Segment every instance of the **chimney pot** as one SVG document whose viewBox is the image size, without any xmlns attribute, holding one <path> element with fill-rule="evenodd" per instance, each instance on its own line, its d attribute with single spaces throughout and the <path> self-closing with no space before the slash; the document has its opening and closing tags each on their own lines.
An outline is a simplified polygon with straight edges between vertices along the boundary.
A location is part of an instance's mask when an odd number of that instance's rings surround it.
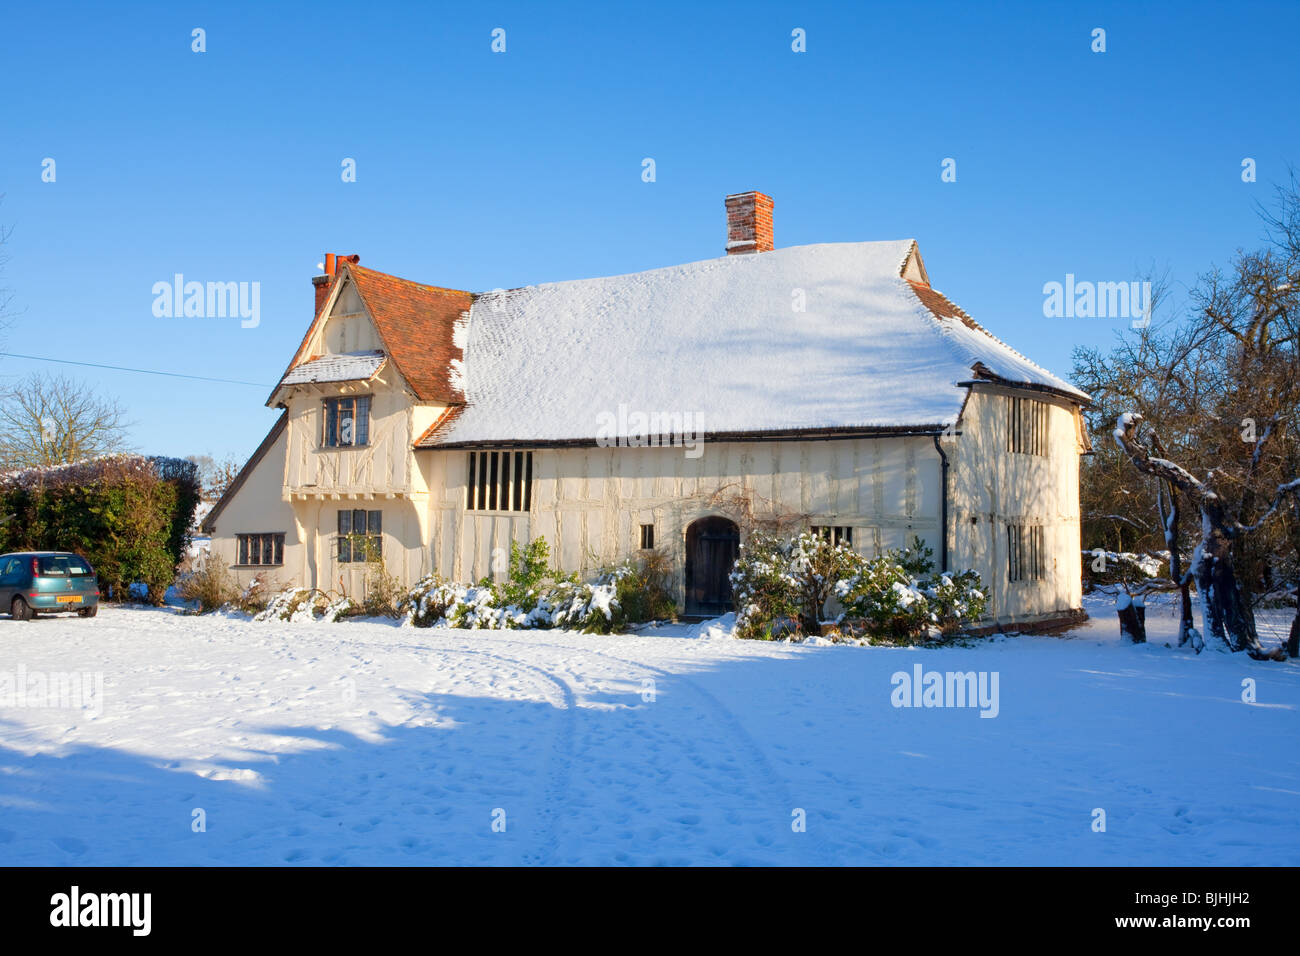
<svg viewBox="0 0 1300 956">
<path fill-rule="evenodd" d="M 727 236 L 726 253 L 730 255 L 772 251 L 774 247 L 772 214 L 774 202 L 770 196 L 756 191 L 728 195 L 725 199 L 727 218 Z"/>
</svg>

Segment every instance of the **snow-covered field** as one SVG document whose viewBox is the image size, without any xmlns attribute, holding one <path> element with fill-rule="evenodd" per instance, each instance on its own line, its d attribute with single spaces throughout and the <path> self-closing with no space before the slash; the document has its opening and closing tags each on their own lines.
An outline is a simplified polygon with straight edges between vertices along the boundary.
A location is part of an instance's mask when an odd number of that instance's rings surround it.
<svg viewBox="0 0 1300 956">
<path fill-rule="evenodd" d="M 941 651 L 744 643 L 684 625 L 630 636 L 409 629 L 378 621 L 320 625 L 274 625 L 150 609 L 105 607 L 98 617 L 0 623 L 0 728 L 0 864 L 1300 864 L 1300 668 L 1207 651 L 1199 657 L 1162 646 L 1174 621 L 1151 608 L 1152 645 L 1122 645 L 1111 610 L 1094 605 L 1098 620 L 1066 637 L 1009 637 Z M 997 717 L 969 708 L 895 708 L 893 673 L 925 670 L 997 673 Z M 39 705 L 40 677 L 69 672 L 90 674 L 88 707 Z M 1255 679 L 1255 703 L 1243 702 L 1242 679 Z M 25 707 L 12 686 L 20 676 L 29 691 Z M 1092 829 L 1097 807 L 1105 811 L 1105 833 Z"/>
</svg>

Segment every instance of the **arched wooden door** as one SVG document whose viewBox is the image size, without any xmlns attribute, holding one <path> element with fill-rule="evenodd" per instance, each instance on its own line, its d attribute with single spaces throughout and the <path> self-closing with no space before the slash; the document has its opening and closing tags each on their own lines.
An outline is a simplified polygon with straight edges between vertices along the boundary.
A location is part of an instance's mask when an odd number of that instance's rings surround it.
<svg viewBox="0 0 1300 956">
<path fill-rule="evenodd" d="M 705 517 L 694 522 L 687 528 L 685 570 L 686 613 L 692 615 L 721 614 L 731 610 L 732 593 L 729 576 L 738 555 L 740 538 L 738 526 L 728 519 L 721 517 Z"/>
</svg>

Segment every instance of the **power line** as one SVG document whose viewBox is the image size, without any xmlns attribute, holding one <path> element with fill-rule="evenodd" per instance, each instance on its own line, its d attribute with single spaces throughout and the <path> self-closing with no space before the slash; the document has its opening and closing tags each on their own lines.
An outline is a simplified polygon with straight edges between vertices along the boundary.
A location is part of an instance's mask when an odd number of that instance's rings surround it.
<svg viewBox="0 0 1300 956">
<path fill-rule="evenodd" d="M 38 361 L 137 373 L 217 383 L 241 385 L 263 388 L 271 388 L 271 385 L 238 380 L 190 375 L 179 373 L 125 367 L 110 365 L 36 356 L 7 352 L 0 352 L 0 356 L 6 356 Z"/>
</svg>

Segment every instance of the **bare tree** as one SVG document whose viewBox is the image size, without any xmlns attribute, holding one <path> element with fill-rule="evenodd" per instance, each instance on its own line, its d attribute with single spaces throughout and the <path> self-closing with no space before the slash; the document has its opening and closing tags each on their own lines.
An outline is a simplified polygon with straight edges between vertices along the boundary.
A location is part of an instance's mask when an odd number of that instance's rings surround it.
<svg viewBox="0 0 1300 956">
<path fill-rule="evenodd" d="M 191 461 L 197 467 L 202 487 L 203 500 L 216 501 L 222 497 L 241 470 L 241 464 L 231 456 L 218 461 L 208 454 L 188 456 L 187 460 Z"/>
<path fill-rule="evenodd" d="M 1300 589 L 1300 389 L 1300 181 L 1278 190 L 1276 212 L 1264 214 L 1270 242 L 1262 251 L 1236 253 L 1228 267 L 1202 276 L 1177 314 L 1147 328 L 1126 333 L 1112 352 L 1078 351 L 1075 356 L 1075 379 L 1099 399 L 1089 415 L 1094 430 L 1113 432 L 1115 443 L 1099 443 L 1095 460 L 1085 467 L 1085 534 L 1105 544 L 1118 538 L 1147 550 L 1162 536 L 1169 555 L 1169 587 L 1180 589 L 1182 601 L 1181 643 L 1202 647 L 1202 636 L 1192 627 L 1192 586 L 1201 600 L 1204 636 L 1256 657 L 1275 656 L 1260 645 L 1254 619 L 1254 607 L 1292 600 Z M 1300 609 L 1289 644 L 1300 652 Z M 1141 482 L 1125 481 L 1135 467 Z"/>
<path fill-rule="evenodd" d="M 99 397 L 83 384 L 59 375 L 34 374 L 0 393 L 0 466 L 7 470 L 64 464 L 128 450 L 125 437 L 127 426 L 123 411 L 116 401 Z"/>
<path fill-rule="evenodd" d="M 1202 604 L 1202 617 L 1205 631 L 1236 651 L 1246 651 L 1251 657 L 1280 659 L 1284 654 L 1281 650 L 1265 651 L 1258 639 L 1253 612 L 1240 586 L 1233 558 L 1233 542 L 1264 525 L 1279 509 L 1286 497 L 1300 494 L 1300 479 L 1280 485 L 1268 510 L 1252 525 L 1243 525 L 1231 503 L 1209 484 L 1196 478 L 1183 467 L 1168 459 L 1152 454 L 1151 448 L 1158 445 L 1158 436 L 1150 436 L 1146 442 L 1140 441 L 1137 432 L 1143 417 L 1134 413 L 1122 417 L 1114 432 L 1115 439 L 1139 470 L 1157 477 L 1188 498 L 1201 512 L 1202 535 L 1190 566 L 1180 582 L 1185 585 L 1194 577 Z"/>
</svg>

